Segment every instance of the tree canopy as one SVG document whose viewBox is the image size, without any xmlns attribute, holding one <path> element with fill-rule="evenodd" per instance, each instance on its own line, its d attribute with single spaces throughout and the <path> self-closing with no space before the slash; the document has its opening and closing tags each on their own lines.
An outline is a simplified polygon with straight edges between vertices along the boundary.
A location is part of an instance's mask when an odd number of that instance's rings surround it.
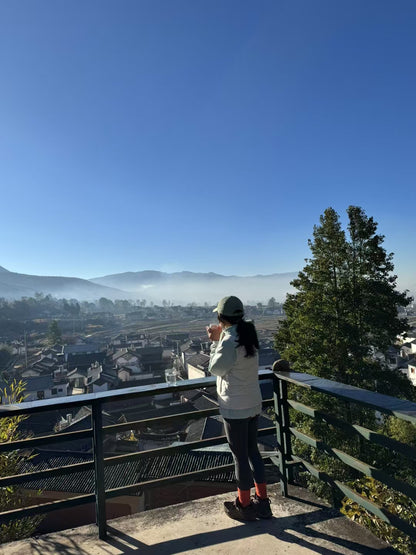
<svg viewBox="0 0 416 555">
<path fill-rule="evenodd" d="M 60 343 L 62 339 L 62 333 L 56 320 L 53 320 L 49 326 L 48 331 L 48 343 L 52 346 Z"/>
<path fill-rule="evenodd" d="M 407 377 L 399 370 L 391 370 L 384 361 L 384 355 L 390 345 L 396 343 L 398 335 L 406 333 L 409 325 L 401 312 L 412 300 L 406 292 L 399 292 L 396 288 L 392 253 L 387 253 L 383 246 L 384 237 L 377 233 L 377 223 L 359 207 L 351 206 L 347 209 L 348 221 L 346 231 L 342 228 L 338 214 L 331 208 L 326 209 L 309 242 L 311 255 L 303 269 L 292 283 L 296 292 L 288 295 L 283 307 L 286 315 L 275 336 L 275 345 L 283 357 L 290 362 L 294 370 L 399 397 L 416 400 L 415 388 Z M 300 412 L 290 410 L 291 425 L 308 435 L 379 468 L 388 468 L 394 477 L 415 485 L 414 463 L 392 451 L 364 441 L 353 434 L 347 434 L 318 418 L 313 419 Z M 395 439 L 414 446 L 416 439 L 416 427 L 393 417 L 384 417 L 373 410 L 289 384 L 290 396 L 300 402 L 351 423 L 374 429 Z M 374 502 L 391 510 L 391 505 L 385 505 L 386 499 L 398 500 L 397 493 L 371 478 L 357 479 L 357 472 L 325 452 L 294 438 L 292 442 L 293 452 L 333 478 L 351 486 L 359 493 L 365 490 Z M 372 529 L 381 530 L 379 521 L 333 489 L 307 473 L 299 475 L 314 492 L 342 505 L 345 513 L 367 524 L 377 522 Z M 403 553 L 415 553 L 416 542 L 388 526 L 380 535 Z M 404 517 L 414 525 L 414 502 L 402 495 L 400 501 Z"/>
<path fill-rule="evenodd" d="M 384 236 L 377 233 L 377 223 L 359 207 L 351 206 L 347 209 L 348 221 L 347 233 L 342 229 L 338 215 L 333 208 L 328 208 L 320 218 L 320 225 L 313 228 L 313 239 L 308 241 L 311 255 L 303 269 L 292 283 L 297 292 L 288 295 L 284 307 L 287 319 L 282 323 L 275 337 L 276 347 L 292 364 L 295 369 L 346 383 L 395 395 L 412 395 L 410 383 L 401 373 L 389 371 L 371 355 L 377 351 L 384 353 L 396 340 L 398 335 L 408 331 L 407 321 L 398 313 L 412 301 L 407 293 L 396 291 L 396 277 L 393 273 L 393 253 L 387 253 L 383 247 Z M 391 382 L 395 383 L 395 391 L 391 390 Z"/>
</svg>

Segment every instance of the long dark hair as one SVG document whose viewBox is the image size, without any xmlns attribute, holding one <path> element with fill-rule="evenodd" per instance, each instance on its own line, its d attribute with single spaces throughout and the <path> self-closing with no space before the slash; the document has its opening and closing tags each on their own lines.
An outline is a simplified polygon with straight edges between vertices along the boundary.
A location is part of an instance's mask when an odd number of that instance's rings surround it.
<svg viewBox="0 0 416 555">
<path fill-rule="evenodd" d="M 238 346 L 244 346 L 246 351 L 245 357 L 250 357 L 254 356 L 256 352 L 259 348 L 259 344 L 256 329 L 253 322 L 249 321 L 245 321 L 243 317 L 239 316 L 237 317 L 233 317 L 223 316 L 222 314 L 218 314 L 218 318 L 220 322 L 230 323 L 232 325 L 237 325 L 236 329 L 238 337 Z"/>
</svg>

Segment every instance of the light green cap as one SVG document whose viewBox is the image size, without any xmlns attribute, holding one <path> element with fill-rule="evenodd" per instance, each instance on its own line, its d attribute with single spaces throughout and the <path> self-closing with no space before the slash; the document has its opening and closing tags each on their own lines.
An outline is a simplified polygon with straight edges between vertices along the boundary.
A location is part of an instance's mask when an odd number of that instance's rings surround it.
<svg viewBox="0 0 416 555">
<path fill-rule="evenodd" d="M 228 296 L 221 299 L 218 303 L 217 307 L 212 311 L 218 313 L 224 316 L 234 317 L 243 316 L 244 314 L 244 309 L 243 304 L 241 300 L 235 296 Z"/>
</svg>

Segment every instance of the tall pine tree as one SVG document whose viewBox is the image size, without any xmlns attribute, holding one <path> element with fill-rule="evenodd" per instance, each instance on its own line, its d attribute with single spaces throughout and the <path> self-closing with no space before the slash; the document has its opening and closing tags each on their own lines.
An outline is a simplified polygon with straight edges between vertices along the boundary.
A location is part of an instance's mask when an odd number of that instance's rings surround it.
<svg viewBox="0 0 416 555">
<path fill-rule="evenodd" d="M 286 317 L 275 337 L 275 343 L 282 356 L 290 361 L 294 369 L 345 383 L 394 395 L 415 398 L 413 388 L 402 372 L 387 369 L 385 365 L 371 356 L 374 351 L 384 352 L 396 341 L 397 335 L 406 332 L 408 328 L 407 321 L 399 316 L 399 310 L 411 303 L 411 298 L 395 289 L 397 277 L 393 273 L 392 254 L 387 254 L 383 246 L 384 236 L 377 234 L 377 224 L 360 207 L 350 206 L 347 211 L 348 217 L 348 235 L 342 230 L 338 215 L 333 208 L 328 208 L 320 218 L 320 225 L 314 227 L 313 239 L 308 241 L 312 256 L 306 260 L 306 265 L 292 284 L 298 292 L 288 295 L 284 307 Z"/>
<path fill-rule="evenodd" d="M 294 370 L 313 374 L 318 376 L 399 397 L 416 400 L 415 387 L 399 370 L 390 370 L 386 364 L 373 356 L 375 351 L 385 352 L 408 327 L 406 320 L 399 315 L 400 309 L 412 302 L 408 294 L 397 291 L 392 256 L 383 249 L 384 236 L 377 234 L 377 224 L 360 207 L 350 206 L 347 211 L 348 223 L 346 232 L 342 229 L 338 214 L 329 207 L 320 218 L 320 225 L 314 227 L 313 238 L 309 242 L 311 256 L 303 269 L 292 283 L 297 292 L 288 295 L 284 307 L 286 317 L 275 336 L 275 344 L 282 356 L 291 362 Z M 312 419 L 302 413 L 291 410 L 291 424 L 303 432 L 370 464 L 380 468 L 388 468 L 395 477 L 414 484 L 414 467 L 406 458 L 364 440 L 353 434 L 346 434 L 339 428 L 328 425 L 325 419 Z M 392 437 L 403 441 L 402 433 L 412 445 L 416 434 L 415 426 L 390 417 L 383 419 L 373 410 L 301 388 L 290 386 L 290 396 L 303 403 L 353 423 L 383 432 Z M 322 451 L 295 439 L 291 442 L 294 454 L 309 462 L 335 479 L 340 480 L 359 491 L 363 483 L 358 472 Z M 307 473 L 301 475 L 308 486 L 320 496 L 341 504 L 343 495 Z M 371 499 L 382 504 L 378 489 L 380 485 L 373 480 Z M 397 546 L 411 541 L 402 534 Z M 373 522 L 373 518 L 365 517 L 364 521 Z M 344 500 L 344 504 L 347 508 L 351 503 Z"/>
</svg>

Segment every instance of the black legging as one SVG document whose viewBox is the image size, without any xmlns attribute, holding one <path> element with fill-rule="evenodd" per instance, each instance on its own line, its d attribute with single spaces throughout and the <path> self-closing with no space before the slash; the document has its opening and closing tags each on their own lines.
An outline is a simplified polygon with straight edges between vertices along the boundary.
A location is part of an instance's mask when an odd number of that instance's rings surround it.
<svg viewBox="0 0 416 555">
<path fill-rule="evenodd" d="M 263 461 L 258 449 L 257 438 L 258 416 L 245 419 L 224 419 L 224 426 L 227 439 L 234 458 L 237 483 L 237 487 L 242 490 L 249 490 L 253 485 L 253 476 L 256 483 L 265 483 L 265 473 Z"/>
</svg>

